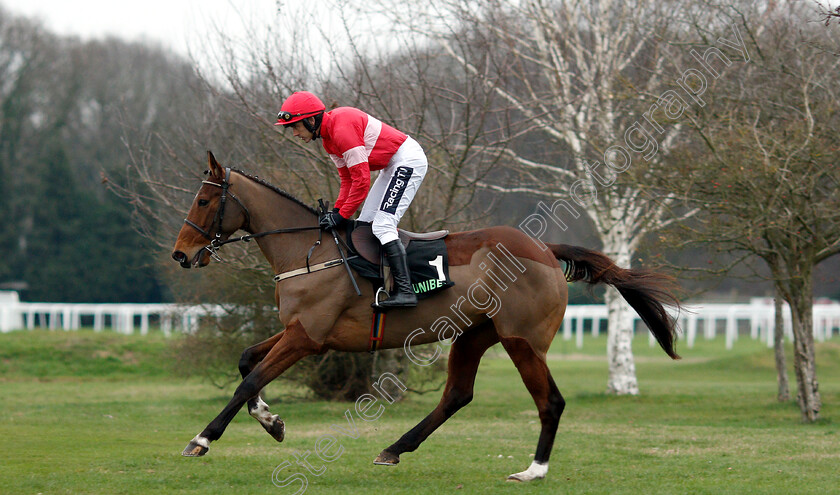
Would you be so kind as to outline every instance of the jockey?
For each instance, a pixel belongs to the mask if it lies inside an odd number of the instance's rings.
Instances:
[[[319,221],[324,229],[334,229],[345,223],[362,206],[358,220],[371,223],[373,233],[383,247],[394,278],[396,292],[378,305],[387,308],[417,306],[417,298],[411,284],[404,246],[397,236],[397,225],[413,199],[427,171],[427,159],[422,148],[414,139],[358,109],[349,107],[339,107],[327,112],[321,100],[312,93],[303,91],[293,93],[282,104],[276,125],[292,128],[294,136],[306,142],[321,138],[324,148],[335,164],[340,178],[340,190],[332,211],[326,213]],[[371,188],[371,171],[381,171]]]

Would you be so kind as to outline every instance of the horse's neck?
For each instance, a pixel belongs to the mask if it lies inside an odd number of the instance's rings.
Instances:
[[[254,234],[279,229],[289,229],[316,226],[319,220],[311,211],[292,200],[261,184],[242,176],[240,180],[242,192],[238,196],[250,213],[250,233]],[[317,238],[318,230],[301,232],[277,234],[257,238],[256,241],[264,255],[277,273],[302,266],[308,251]]]

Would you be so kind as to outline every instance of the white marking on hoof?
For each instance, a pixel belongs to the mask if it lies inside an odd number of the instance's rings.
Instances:
[[[199,435],[195,435],[197,436],[191,441],[205,448],[209,449],[209,445],[210,441],[206,438]]]
[[[279,419],[279,415],[274,415],[270,413],[268,405],[259,396],[257,399],[257,405],[253,408],[249,410],[249,414],[260,422],[264,426],[267,428],[271,427],[276,420]]]
[[[535,461],[533,461],[527,470],[519,473],[511,474],[506,480],[513,481],[518,481],[525,482],[545,478],[548,470],[548,463],[543,464]]]
[[[199,457],[205,455],[209,449],[209,445],[210,441],[206,438],[199,435],[197,435],[187,446],[182,453],[182,456],[191,457]]]

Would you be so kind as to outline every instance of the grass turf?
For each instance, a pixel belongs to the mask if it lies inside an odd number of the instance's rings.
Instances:
[[[823,402],[822,421],[813,425],[802,425],[795,403],[777,404],[772,349],[745,338],[727,352],[722,340],[698,340],[694,349],[679,348],[685,360],[672,362],[658,348],[650,348],[646,337],[634,341],[641,395],[636,397],[604,396],[607,369],[604,354],[605,339],[587,337],[582,350],[558,336],[550,354],[550,370],[567,401],[547,479],[527,484],[505,483],[505,475],[527,468],[540,431],[536,410],[513,365],[500,348],[491,348],[478,373],[475,400],[436,431],[416,452],[403,454],[399,467],[373,466],[372,459],[422,418],[438,403],[439,392],[413,397],[388,405],[379,420],[365,423],[354,414],[352,404],[285,399],[288,384],[273,384],[268,390],[269,403],[287,422],[286,441],[278,445],[243,411],[204,458],[181,458],[180,451],[225,405],[234,387],[221,390],[196,379],[186,378],[173,367],[168,341],[159,335],[125,336],[107,333],[34,331],[0,334],[0,494],[74,493],[294,493],[303,487],[300,481],[274,485],[296,474],[308,482],[306,493],[573,493],[836,493],[840,438],[840,345],[835,341],[818,345],[818,373]],[[339,458],[327,463],[310,454],[309,459],[318,476],[294,463],[329,433],[341,441],[330,451]],[[358,429],[358,439],[340,435],[331,426],[347,427],[348,408]]]

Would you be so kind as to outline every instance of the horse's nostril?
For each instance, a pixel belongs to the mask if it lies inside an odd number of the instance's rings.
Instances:
[[[186,254],[180,251],[177,251],[173,252],[172,257],[175,261],[179,263],[183,263],[186,262],[187,258]]]

